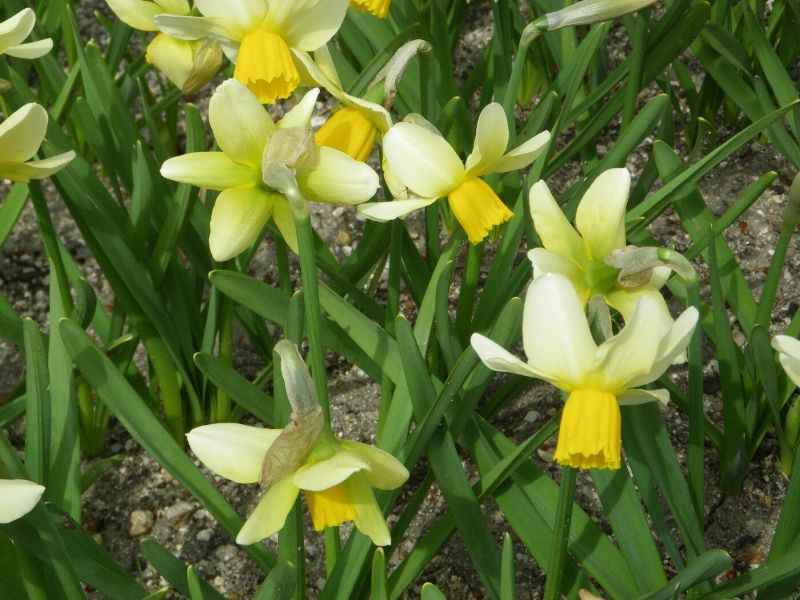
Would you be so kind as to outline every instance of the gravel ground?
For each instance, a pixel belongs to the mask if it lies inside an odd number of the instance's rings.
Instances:
[[[84,526],[127,569],[153,590],[167,585],[143,557],[138,543],[150,537],[190,564],[228,598],[250,598],[262,576],[231,538],[188,493],[132,440],[118,424],[113,426],[105,456],[120,454],[125,459],[90,488],[84,499]],[[778,179],[724,235],[756,294],[760,291],[780,227],[784,203],[793,172],[777,151],[757,141],[736,153],[700,183],[700,190],[713,213],[720,216],[744,188],[770,169],[778,172]],[[785,478],[776,470],[777,444],[769,434],[754,459],[740,496],[721,496],[718,485],[716,456],[710,448],[707,454],[706,537],[707,546],[724,548],[736,559],[735,570],[741,573],[763,561],[785,493]],[[47,324],[49,273],[32,210],[27,207],[0,255],[0,286],[19,314],[34,318],[46,330]],[[335,432],[342,437],[373,443],[380,389],[358,369],[330,356],[330,389]],[[475,577],[461,539],[456,535],[428,566],[407,597],[418,597],[421,581],[432,581],[451,598],[481,598],[484,594],[480,581]],[[528,438],[557,410],[561,398],[548,386],[536,385],[498,414],[495,424],[516,442]],[[48,186],[48,203],[59,235],[103,300],[112,298],[95,263],[54,190]],[[348,255],[360,239],[361,224],[350,209],[315,209],[315,226],[340,259]],[[796,237],[789,252],[771,333],[781,333],[800,304],[800,287],[795,280],[800,270],[800,241]],[[435,484],[389,565],[408,553],[446,507]],[[456,65],[464,69],[491,35],[491,16],[483,4],[473,3],[474,29],[463,38],[456,52]],[[514,539],[519,597],[539,599],[544,576],[520,542]],[[0,359],[5,367],[0,378],[0,402],[10,397],[23,380],[24,366],[17,349],[0,342]],[[313,598],[325,582],[324,555],[320,537],[309,529],[307,555],[309,593]],[[205,471],[240,514],[248,514],[257,500],[258,487],[232,484]],[[685,250],[688,239],[668,212],[651,226],[651,232],[663,245]],[[706,367],[706,411],[713,421],[721,420],[718,375],[712,360]],[[686,420],[673,406],[665,410],[668,429],[682,461],[688,435]],[[597,519],[603,514],[588,476],[579,476],[578,503]],[[246,375],[253,376],[262,366],[257,353],[249,351],[243,337],[235,358],[236,368]],[[254,261],[253,272],[270,277],[275,255],[270,243],[264,243]],[[507,526],[496,504],[487,501],[483,510],[499,542]],[[578,165],[568,165],[549,182],[556,192],[579,178]],[[552,463],[553,439],[533,459],[557,479],[558,469]],[[629,166],[636,179],[651,149],[646,145],[630,158]],[[625,39],[617,31],[612,61],[624,52]],[[89,24],[93,3],[80,3],[79,17]],[[19,423],[9,429],[12,442],[22,445],[22,429]],[[414,237],[419,238],[423,225],[418,218],[408,221]],[[423,463],[412,474],[410,486],[421,481],[426,471]],[[707,291],[707,271],[700,261],[694,261]],[[274,539],[265,543],[274,549]]]

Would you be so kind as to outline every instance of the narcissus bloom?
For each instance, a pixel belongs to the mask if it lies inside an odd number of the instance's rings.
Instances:
[[[391,0],[350,0],[350,5],[355,8],[361,11],[368,12],[380,18],[387,18],[388,13],[391,2]]]
[[[37,152],[45,136],[48,122],[47,112],[40,104],[30,103],[21,107],[0,124],[0,176],[17,182],[26,183],[32,179],[42,179],[60,170],[75,157],[75,153],[71,151],[40,160],[30,160]]]
[[[300,84],[300,74],[295,63],[297,53],[314,51],[327,43],[340,27],[347,11],[347,0],[296,0],[291,2],[267,0],[230,0],[224,3],[217,0],[196,0],[195,4],[203,16],[199,17],[163,15],[155,17],[160,29],[175,37],[190,40],[209,37],[219,42],[227,57],[235,64],[234,77],[251,89],[261,103],[273,103],[280,98],[287,98]]]
[[[800,388],[800,340],[784,335],[778,335],[773,338],[772,342],[772,346],[778,353],[779,360],[785,371],[791,380]]]
[[[271,217],[288,244],[296,253],[297,243],[293,214],[286,198],[267,186],[262,179],[262,162],[266,155],[293,154],[298,140],[305,145],[302,153],[297,155],[297,164],[291,165],[301,192],[307,200],[352,205],[366,201],[374,195],[379,183],[377,173],[366,165],[333,148],[317,147],[310,132],[310,120],[319,89],[310,90],[299,103],[276,124],[251,91],[236,80],[228,80],[218,87],[211,99],[209,107],[209,122],[220,151],[192,153],[169,159],[162,165],[161,173],[166,178],[204,188],[221,191],[214,205],[211,218],[210,249],[215,260],[223,261],[237,256],[254,242]]]
[[[7,479],[0,479],[0,523],[8,523],[17,519],[25,515],[34,507],[41,497],[45,489],[43,486],[30,481],[19,479],[5,480]]]
[[[556,462],[579,468],[620,468],[621,429],[619,405],[637,404],[655,400],[666,402],[669,398],[667,390],[644,390],[638,388],[654,381],[682,354],[688,344],[698,318],[698,311],[692,307],[683,312],[677,320],[667,325],[658,318],[660,307],[652,297],[644,295],[640,298],[631,318],[619,333],[598,346],[594,341],[580,300],[572,284],[563,275],[547,274],[535,280],[529,288],[525,302],[523,321],[523,345],[529,362],[523,362],[486,337],[474,333],[471,339],[472,347],[489,369],[544,379],[569,394],[562,416],[555,457]]]
[[[9,56],[26,59],[33,59],[41,57],[52,49],[53,41],[49,38],[23,44],[24,39],[29,36],[35,24],[35,12],[30,8],[26,8],[0,23],[0,54],[5,54]]]
[[[506,115],[499,103],[491,103],[480,113],[473,150],[464,164],[450,145],[433,126],[418,115],[412,115],[404,121],[393,126],[384,137],[383,145],[385,161],[391,170],[386,177],[394,195],[402,198],[405,194],[396,190],[399,181],[408,191],[408,198],[386,202],[365,204],[359,207],[359,212],[372,219],[385,221],[404,216],[415,210],[429,205],[445,196],[454,215],[464,229],[470,242],[476,244],[482,241],[493,228],[509,220],[513,214],[489,186],[479,177],[492,172],[501,173],[520,169],[530,164],[540,155],[550,138],[549,131],[542,132],[513,150],[506,152],[509,136]]]
[[[547,273],[562,273],[573,284],[583,306],[592,296],[601,295],[610,306],[617,309],[626,321],[630,319],[640,298],[646,296],[652,299],[659,310],[659,318],[668,322],[672,318],[659,290],[670,273],[669,268],[657,267],[646,273],[642,281],[624,285],[619,280],[620,269],[607,265],[606,260],[613,252],[626,247],[625,214],[631,180],[627,169],[619,168],[602,172],[585,193],[577,209],[574,229],[566,218],[543,180],[534,184],[530,192],[530,207],[534,226],[544,246],[529,251],[528,256],[533,265],[535,278]]]
[[[222,51],[218,43],[210,39],[198,39],[189,41],[175,38],[164,33],[158,33],[148,45],[146,51],[146,60],[157,68],[175,85],[185,94],[191,94],[197,91],[215,75],[221,66],[223,58]],[[161,14],[169,14],[181,16],[189,15],[192,10],[188,0],[107,0],[108,5],[123,22],[136,29],[144,31],[159,31],[154,16]]]

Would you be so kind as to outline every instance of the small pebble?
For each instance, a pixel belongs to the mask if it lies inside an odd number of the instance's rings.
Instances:
[[[197,541],[202,542],[206,542],[210,541],[213,532],[209,529],[203,529],[196,534]]]
[[[135,510],[131,512],[129,519],[129,535],[132,537],[137,537],[149,533],[153,527],[154,521],[154,516],[152,512],[148,510]]]

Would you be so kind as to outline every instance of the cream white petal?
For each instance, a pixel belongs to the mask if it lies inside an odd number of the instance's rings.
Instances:
[[[235,257],[248,248],[258,237],[273,214],[275,201],[279,196],[268,191],[265,187],[258,185],[245,185],[226,189],[220,193],[214,205],[211,216],[209,246],[214,259],[221,262]]]
[[[162,8],[162,12],[179,15],[186,15],[190,13],[191,7],[188,0],[153,0]]]
[[[175,86],[182,88],[194,68],[194,52],[190,41],[176,39],[160,32],[149,43],[146,50],[147,60],[163,73]]]
[[[377,173],[365,163],[356,160],[341,151],[327,147],[319,147],[319,162],[312,170],[297,176],[297,182],[305,198],[309,200],[349,205],[360,204],[373,197],[379,186],[379,179]]]
[[[539,277],[546,273],[560,273],[570,280],[583,301],[588,300],[588,291],[584,283],[585,276],[581,268],[570,256],[556,253],[542,248],[534,248],[528,252],[527,256],[532,264],[535,278]]]
[[[72,151],[64,153],[40,160],[21,163],[4,163],[0,162],[0,177],[4,177],[19,182],[25,183],[32,179],[41,179],[49,176],[59,171],[67,165],[77,155]]]
[[[343,89],[343,87],[340,80],[331,54],[327,45],[324,45],[314,51],[314,64],[323,75],[339,89]]]
[[[236,162],[252,166],[260,171],[263,153],[268,140],[276,128],[272,119],[256,97],[246,86],[234,79],[228,79],[219,86],[212,96],[209,105],[209,122],[216,141],[222,151]]]
[[[410,198],[412,199],[395,200],[384,202],[376,202],[358,205],[358,213],[376,221],[385,222],[397,218],[403,218],[412,212],[430,205],[436,201],[436,198]]]
[[[621,394],[617,399],[618,403],[622,406],[629,406],[642,404],[655,401],[665,406],[669,402],[670,396],[668,391],[664,389],[647,390],[641,389],[630,389]]]
[[[506,350],[489,338],[480,334],[475,333],[470,338],[471,346],[484,364],[490,369],[495,371],[515,374],[528,377],[543,378],[544,374],[524,362]]]
[[[508,144],[509,132],[506,113],[498,102],[494,102],[487,105],[481,112],[478,119],[475,139],[472,152],[468,157],[465,164],[468,176],[479,176],[485,173],[493,171],[493,166],[504,154]]]
[[[236,28],[235,24],[221,18],[207,17],[182,16],[166,14],[159,14],[154,19],[160,31],[176,38],[187,40],[196,40],[211,37],[220,41],[229,40],[241,41],[243,32]],[[225,6],[221,2],[220,6]]]
[[[298,244],[296,228],[293,213],[288,201],[283,196],[277,196],[275,202],[273,219],[283,239],[292,251],[296,254],[298,253]]]
[[[561,274],[546,274],[533,281],[529,287],[525,301],[523,317],[523,343],[529,364],[561,388],[568,391],[581,384],[589,371],[596,349],[581,302],[569,280]]]
[[[390,490],[400,487],[409,478],[409,472],[402,463],[389,453],[373,446],[350,440],[341,440],[340,444],[346,449],[358,454],[369,463],[369,468],[364,473],[370,485],[379,489]]]
[[[196,427],[186,434],[187,440],[191,449],[204,465],[217,474],[232,481],[245,484],[259,482],[264,456],[270,446],[280,434],[281,430],[260,428],[233,423],[220,423]]]
[[[531,187],[529,198],[529,203],[534,227],[545,249],[551,252],[565,256],[580,264],[586,260],[586,254],[583,241],[567,219],[552,195],[546,183],[540,180]]]
[[[503,173],[522,169],[530,164],[543,153],[550,140],[550,135],[549,131],[544,131],[531,138],[518,147],[513,149],[496,161],[492,167],[492,172]]]
[[[25,8],[4,21],[0,22],[0,54],[5,52],[9,47],[16,46],[23,42],[31,32],[35,24],[35,12],[30,8]]]
[[[291,477],[287,477],[271,486],[266,492],[239,532],[236,539],[237,544],[248,545],[255,543],[276,533],[283,528],[287,517],[294,505],[300,491],[292,482]]]
[[[164,162],[160,171],[163,177],[177,182],[186,183],[207,189],[220,190],[247,184],[256,184],[260,182],[260,169],[256,170],[252,167],[235,162],[223,152],[196,152],[171,158]]]
[[[23,162],[31,158],[38,150],[44,138],[48,121],[47,111],[40,105],[35,103],[28,103],[17,110],[0,124],[0,162],[15,161]]]
[[[440,135],[436,134],[417,124],[402,122],[391,127],[384,137],[383,144],[384,154],[394,173],[405,186],[421,197],[436,198],[447,195],[461,184],[466,173],[460,159],[448,142]]]
[[[311,88],[303,97],[299,103],[298,103],[288,112],[284,116],[278,123],[277,128],[288,128],[292,127],[309,128],[311,117],[313,113],[319,92],[319,88]]]
[[[344,481],[356,472],[369,470],[370,465],[359,453],[346,450],[341,450],[324,460],[309,465],[305,465],[296,470],[292,478],[294,485],[302,489],[313,491],[320,491],[328,489]]]
[[[391,544],[391,538],[384,518],[377,504],[373,492],[365,478],[356,476],[346,482],[355,517],[354,522],[358,530],[369,537],[376,546],[384,546]]]
[[[784,335],[778,335],[773,338],[772,342],[772,346],[779,354],[779,360],[790,379],[798,386],[800,386],[800,340]]]
[[[660,340],[656,358],[649,372],[635,378],[627,383],[629,388],[638,387],[652,382],[665,372],[669,366],[676,362],[677,358],[684,353],[691,339],[698,320],[699,314],[696,308],[690,307],[681,314],[669,330]]]
[[[34,507],[41,497],[45,490],[43,486],[30,481],[19,479],[0,479],[0,523],[8,523],[17,519],[25,515]]]
[[[672,270],[666,266],[657,266],[653,268],[649,284],[658,289],[664,286],[672,274]]]
[[[144,31],[156,31],[158,28],[155,22],[155,16],[159,14],[172,12],[153,2],[141,0],[107,0],[107,4],[119,19],[132,28]]]
[[[259,26],[267,15],[268,5],[272,3],[265,0],[227,0],[223,2],[219,0],[195,0],[195,4],[201,14],[207,17],[214,17],[231,22],[234,27],[243,31]]]
[[[8,48],[5,52],[6,55],[18,58],[27,59],[35,59],[45,55],[53,48],[53,41],[49,37],[41,40],[22,44]]]
[[[591,255],[596,260],[602,260],[613,250],[625,246],[625,215],[631,181],[630,175],[625,167],[603,171],[593,182],[582,198],[576,213],[576,228],[582,236]]]
[[[285,23],[281,31],[291,47],[306,51],[316,50],[328,42],[340,28],[347,10],[348,0],[320,0],[301,11],[296,11],[292,18]]]

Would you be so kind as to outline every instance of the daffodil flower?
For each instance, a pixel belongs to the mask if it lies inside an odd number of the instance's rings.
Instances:
[[[772,346],[778,353],[778,358],[786,373],[796,386],[800,387],[800,340],[784,335],[778,335],[773,338],[772,342]]]
[[[291,1],[255,0],[196,0],[195,5],[203,16],[197,17],[188,16],[158,15],[156,21],[162,31],[177,38],[191,40],[209,37],[219,42],[226,56],[235,64],[234,77],[248,87],[262,103],[273,103],[280,98],[286,98],[300,85],[300,74],[295,63],[297,54],[316,50],[328,42],[340,27],[347,11],[347,0],[295,0]]]
[[[292,210],[286,198],[266,185],[262,177],[262,163],[266,156],[279,153],[281,145],[299,137],[311,139],[310,157],[297,165],[295,174],[300,191],[307,200],[351,205],[366,201],[374,195],[379,183],[377,173],[369,167],[332,148],[316,147],[310,134],[310,120],[319,89],[310,90],[299,103],[276,124],[251,91],[236,80],[228,80],[218,87],[209,103],[209,122],[220,151],[191,153],[169,159],[162,165],[161,173],[166,178],[204,188],[221,191],[214,205],[211,218],[210,249],[215,260],[223,261],[239,255],[254,242],[271,217],[288,245],[297,253],[297,240]]]
[[[30,8],[26,8],[0,23],[0,54],[5,54],[9,56],[26,59],[33,59],[38,58],[46,54],[52,49],[53,43],[51,39],[47,38],[32,42],[22,43],[30,34],[35,24],[35,12]]]
[[[32,510],[41,497],[45,489],[43,486],[30,481],[19,479],[0,479],[0,523],[8,523],[17,519],[23,516]]]
[[[602,296],[607,304],[617,309],[626,321],[630,319],[640,298],[646,296],[652,299],[659,308],[659,319],[669,322],[672,318],[659,290],[671,273],[667,267],[657,267],[646,273],[643,282],[635,287],[628,287],[619,281],[620,269],[609,266],[606,261],[613,252],[626,247],[625,214],[631,180],[627,169],[620,168],[608,170],[600,174],[585,193],[577,209],[575,228],[567,220],[544,181],[537,182],[530,190],[530,207],[534,226],[543,246],[529,251],[528,256],[533,265],[535,278],[547,273],[562,273],[572,282],[583,306],[594,295]]]
[[[0,124],[0,177],[19,182],[26,183],[32,179],[42,179],[60,170],[75,157],[75,153],[71,151],[40,160],[30,160],[37,152],[45,136],[48,122],[47,112],[40,104],[30,103],[21,107]]]
[[[301,66],[304,75],[316,85],[321,86],[342,104],[342,108],[336,111],[314,135],[318,145],[337,149],[362,162],[367,160],[375,143],[378,132],[385,133],[392,126],[392,120],[387,110],[379,104],[345,93],[327,48],[323,47],[315,52],[315,60],[305,53],[298,53],[296,57]]]
[[[350,6],[351,6],[363,12],[368,12],[380,18],[387,18],[391,0],[350,0]]]
[[[209,39],[201,39],[188,41],[175,38],[164,33],[158,32],[147,46],[145,57],[148,63],[152,64],[185,94],[191,94],[197,91],[215,75],[221,66],[223,58],[222,50],[217,42]],[[192,8],[187,0],[107,0],[108,5],[123,22],[135,29],[143,31],[158,31],[154,16],[164,13],[187,16]]]
[[[638,404],[655,400],[666,402],[669,397],[667,390],[644,390],[639,388],[657,379],[687,347],[698,318],[698,311],[692,307],[683,312],[677,320],[667,325],[658,318],[660,306],[651,296],[641,295],[630,319],[620,332],[598,346],[594,341],[580,299],[570,281],[560,274],[546,274],[533,281],[527,293],[523,318],[523,345],[528,359],[526,364],[486,337],[474,333],[470,344],[489,369],[544,379],[569,394],[562,416],[555,457],[556,462],[578,468],[620,468],[621,422],[619,405]]]
[[[465,164],[441,134],[419,115],[412,115],[404,121],[393,126],[384,136],[383,145],[385,160],[391,171],[386,178],[394,194],[399,181],[408,191],[408,197],[388,202],[363,204],[358,211],[373,220],[385,221],[404,216],[414,210],[427,206],[445,196],[454,215],[464,229],[470,242],[476,244],[482,241],[493,228],[509,220],[514,215],[480,176],[490,173],[502,173],[520,169],[530,164],[540,155],[550,138],[549,131],[542,132],[513,150],[506,152],[509,136],[506,115],[499,103],[491,103],[485,107],[479,116],[474,147]]]
[[[237,544],[252,544],[273,534],[281,529],[301,490],[304,494],[314,527],[317,531],[351,521],[378,546],[390,544],[390,534],[372,491],[373,487],[386,490],[397,488],[405,482],[409,474],[403,465],[388,453],[374,447],[350,440],[337,440],[329,430],[324,428],[322,413],[316,395],[313,381],[295,345],[283,339],[274,347],[281,359],[281,368],[288,398],[292,408],[292,422],[284,429],[266,429],[238,424],[220,424],[203,426],[193,429],[187,436],[191,448],[201,461],[214,472],[235,482],[246,484],[259,483],[267,490],[237,536]]]

